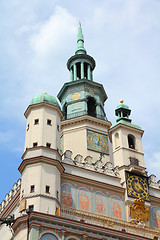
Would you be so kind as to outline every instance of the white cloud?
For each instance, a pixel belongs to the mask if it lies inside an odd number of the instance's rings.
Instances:
[[[70,36],[73,36],[74,33],[75,35],[77,22],[76,19],[72,16],[71,16],[67,10],[59,6],[58,5],[55,9],[55,13],[45,22],[39,23],[36,30],[33,34],[30,39],[30,43],[31,47],[36,55],[39,57],[44,57],[54,51],[59,53],[60,55],[68,46]]]

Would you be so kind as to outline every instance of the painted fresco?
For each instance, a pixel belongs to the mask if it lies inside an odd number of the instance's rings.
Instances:
[[[156,207],[152,207],[150,210],[150,218],[149,216],[150,222],[150,226],[153,227],[160,228],[160,208]]]
[[[67,184],[63,184],[61,190],[61,204],[62,204],[69,207],[73,207],[74,203],[73,205],[73,187],[71,185]]]
[[[95,208],[94,212],[97,213],[102,214],[106,214],[106,198],[104,194],[100,192],[96,192],[95,195],[95,202],[94,206]]]
[[[110,199],[110,203],[111,217],[122,218],[123,218],[122,205],[122,203],[120,199],[116,196],[112,196]]]
[[[50,233],[45,233],[41,238],[41,240],[58,240],[56,236]]]
[[[63,183],[61,189],[61,204],[71,208],[78,209],[95,213],[117,218],[124,219],[125,215],[124,214],[124,209],[122,200],[117,196],[114,195],[110,196],[103,193],[99,191],[95,192],[83,187],[75,188],[70,184],[68,183]]]
[[[78,208],[85,211],[90,211],[90,195],[88,190],[84,188],[79,188],[78,195],[78,201],[79,205]]]

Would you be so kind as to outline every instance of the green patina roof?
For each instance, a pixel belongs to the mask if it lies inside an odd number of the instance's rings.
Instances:
[[[118,109],[120,108],[129,109],[129,107],[123,103],[121,103],[115,108]]]
[[[29,105],[31,105],[39,103],[44,103],[42,102],[48,103],[52,105],[56,106],[60,108],[60,106],[57,100],[54,96],[49,95],[46,93],[42,93],[44,94],[41,94],[34,96],[32,100]]]
[[[136,125],[133,124],[124,120],[121,120],[119,121],[115,124],[111,126],[111,129],[119,124],[123,124],[130,127],[138,129],[138,130],[142,130],[142,128],[140,126]]]
[[[77,39],[77,51],[76,49],[75,54],[86,54],[86,49],[84,47],[84,39],[82,31],[81,24],[79,24],[78,32]]]

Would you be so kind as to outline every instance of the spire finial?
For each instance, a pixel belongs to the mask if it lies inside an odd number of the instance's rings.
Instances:
[[[77,39],[77,49],[75,53],[76,54],[86,54],[86,51],[84,47],[84,39],[82,31],[81,23],[79,20],[79,25]]]

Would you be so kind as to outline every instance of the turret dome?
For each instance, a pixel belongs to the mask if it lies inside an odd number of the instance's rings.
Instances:
[[[48,103],[52,105],[56,106],[60,108],[60,106],[57,100],[54,96],[49,95],[45,92],[42,94],[41,94],[34,96],[29,105],[31,105],[46,102],[44,103]]]
[[[123,108],[124,109],[129,109],[129,108],[125,103],[124,105],[123,100],[121,100],[120,103],[116,108],[117,109]]]

